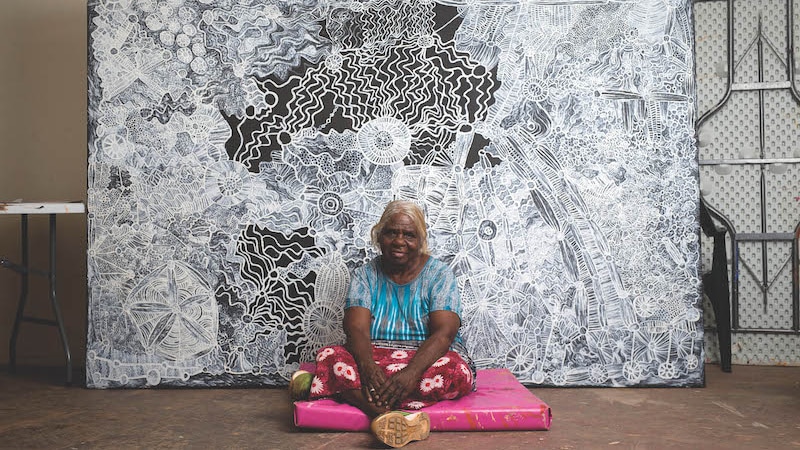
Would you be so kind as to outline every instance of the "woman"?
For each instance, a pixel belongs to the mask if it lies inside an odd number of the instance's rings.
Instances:
[[[419,409],[445,399],[453,399],[467,394],[474,389],[475,371],[473,363],[466,353],[458,332],[461,323],[458,287],[453,273],[446,264],[430,256],[428,252],[426,227],[422,211],[414,203],[397,200],[389,203],[371,233],[372,242],[380,251],[381,255],[354,271],[346,301],[343,325],[346,336],[346,345],[325,347],[318,352],[316,373],[311,382],[309,399],[334,396],[361,409],[372,419],[371,429],[380,440],[389,445],[399,447],[410,441],[427,438],[429,431],[429,419],[424,412],[411,414],[393,409]],[[308,381],[312,374],[304,374]]]

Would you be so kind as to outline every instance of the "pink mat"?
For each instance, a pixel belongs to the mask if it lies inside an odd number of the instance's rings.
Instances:
[[[437,431],[525,430],[549,430],[551,422],[551,412],[550,407],[529,391],[506,369],[487,369],[478,371],[477,382],[477,391],[467,396],[451,401],[443,401],[423,409],[430,417],[432,430]],[[329,399],[310,401],[299,401],[294,403],[294,422],[297,427],[329,430],[368,431],[370,422],[367,416],[355,407]]]

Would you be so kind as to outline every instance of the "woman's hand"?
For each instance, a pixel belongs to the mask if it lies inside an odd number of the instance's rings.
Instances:
[[[386,376],[376,363],[371,366],[367,366],[360,372],[363,396],[367,399],[367,401],[376,405],[377,406],[384,406],[380,401],[379,391],[386,382],[388,378]]]
[[[386,379],[385,383],[377,390],[376,394],[378,398],[377,406],[384,406],[390,408],[396,408],[404,400],[416,389],[419,382],[420,375],[407,368],[405,368]]]

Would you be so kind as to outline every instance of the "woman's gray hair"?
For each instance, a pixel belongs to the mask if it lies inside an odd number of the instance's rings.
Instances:
[[[373,226],[371,230],[371,241],[374,247],[380,250],[380,237],[384,228],[394,214],[400,213],[409,217],[412,221],[420,241],[420,252],[423,254],[428,254],[427,228],[423,211],[418,205],[410,201],[402,200],[394,200],[387,204],[378,223]]]

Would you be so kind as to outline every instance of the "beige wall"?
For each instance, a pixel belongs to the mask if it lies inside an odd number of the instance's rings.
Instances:
[[[86,138],[87,47],[86,0],[1,0],[0,5],[0,201],[18,199],[34,201],[57,200],[86,200],[87,143]],[[86,225],[84,215],[65,215],[58,218],[58,291],[75,364],[82,366],[85,353],[86,307]],[[18,344],[18,364],[57,365],[64,361],[56,328],[23,322]],[[9,362],[8,345],[19,295],[19,276],[8,270],[0,268],[0,365]],[[19,262],[19,219],[14,216],[0,216],[0,255]],[[47,218],[31,216],[32,262],[38,267],[47,268]],[[27,314],[51,318],[52,314],[47,297],[46,279],[34,277]]]

